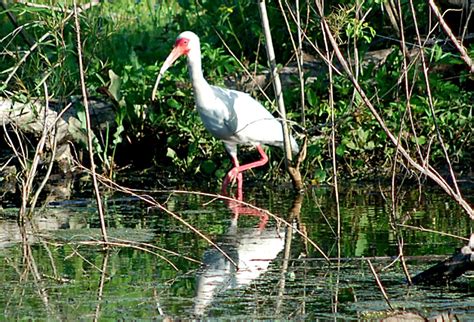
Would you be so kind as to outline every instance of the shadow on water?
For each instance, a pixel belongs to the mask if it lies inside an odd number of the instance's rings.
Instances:
[[[0,279],[4,292],[0,293],[1,314],[7,319],[31,318],[64,320],[91,319],[191,318],[198,317],[257,319],[366,318],[383,318],[397,313],[390,311],[374,281],[366,260],[371,259],[394,308],[414,314],[403,318],[435,317],[440,313],[467,319],[474,318],[474,306],[470,279],[463,277],[448,286],[429,287],[425,286],[408,287],[399,261],[397,240],[389,219],[390,211],[382,195],[387,192],[381,187],[358,186],[344,187],[341,192],[341,236],[337,236],[337,217],[331,188],[315,187],[298,196],[281,187],[246,187],[245,198],[238,194],[235,199],[216,199],[214,195],[153,190],[153,182],[132,182],[139,188],[148,187],[147,193],[213,240],[226,252],[226,257],[193,232],[159,209],[150,209],[143,201],[112,191],[106,196],[107,220],[110,239],[117,244],[106,250],[98,243],[100,232],[93,199],[77,191],[72,191],[69,201],[55,198],[30,221],[20,226],[16,220],[16,209],[5,199],[0,214]],[[403,199],[396,220],[401,224],[427,228],[463,236],[469,236],[471,223],[458,207],[437,190],[427,190],[421,197],[416,189],[401,192]],[[403,228],[404,249],[410,273],[414,275],[463,245],[463,241],[444,235]],[[330,265],[306,238],[315,241],[331,259]],[[338,246],[341,250],[341,260],[336,260]],[[285,225],[273,216],[283,218],[290,226]]]

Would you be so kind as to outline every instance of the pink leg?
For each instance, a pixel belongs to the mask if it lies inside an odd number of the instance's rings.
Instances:
[[[241,191],[243,183],[242,172],[247,170],[253,168],[265,165],[268,161],[268,157],[261,147],[261,145],[257,145],[256,148],[260,154],[261,158],[262,159],[240,166],[238,161],[236,157],[232,157],[232,161],[234,166],[228,173],[225,178],[222,187],[222,192],[225,193],[227,189],[228,184],[237,180],[238,187],[238,191]]]
[[[227,195],[227,187],[229,183],[234,182],[237,180],[237,188],[240,194],[241,194],[242,188],[243,176],[241,172],[239,170],[239,163],[236,157],[232,157],[232,162],[234,166],[227,174],[223,182],[221,192],[222,190],[222,194]]]

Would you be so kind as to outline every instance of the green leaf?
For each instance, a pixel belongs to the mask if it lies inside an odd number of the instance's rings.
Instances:
[[[215,171],[216,167],[215,163],[211,160],[205,160],[205,161],[201,163],[201,168],[203,172],[203,173],[207,174],[211,174]]]
[[[411,141],[419,145],[424,145],[426,142],[426,137],[424,136],[419,136],[415,138],[414,135],[411,139]]]
[[[354,150],[358,150],[358,148],[356,144],[351,140],[349,140],[346,142],[346,146],[351,149]]]
[[[172,159],[175,159],[177,156],[176,152],[172,149],[168,147],[167,150],[166,156]]]
[[[375,147],[375,143],[372,141],[370,141],[366,144],[365,148],[369,150],[373,150]]]
[[[307,98],[307,100],[310,106],[313,107],[316,105],[317,101],[317,96],[315,92],[311,89],[309,89],[306,94]]]
[[[117,145],[122,142],[122,138],[121,135],[125,130],[123,126],[124,125],[119,125],[121,126],[118,126],[113,136],[114,136],[113,144],[116,145]]]
[[[315,180],[315,183],[319,183],[324,182],[326,181],[327,175],[326,171],[323,169],[317,169],[315,172],[313,179],[314,182]]]
[[[339,144],[336,149],[336,154],[339,156],[344,156],[344,154],[346,150],[346,146],[343,144]]]
[[[116,74],[114,72],[111,68],[108,72],[110,80],[110,84],[108,88],[110,90],[109,91],[117,102],[119,102],[121,97],[120,98],[120,93],[121,81],[120,77]]]
[[[167,101],[167,105],[172,108],[178,109],[179,108],[182,106],[178,101],[173,98],[169,98]]]

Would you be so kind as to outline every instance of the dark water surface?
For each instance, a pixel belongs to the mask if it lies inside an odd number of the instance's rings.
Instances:
[[[297,197],[288,189],[256,183],[252,186],[244,186],[244,201],[263,209],[286,220],[290,227],[247,206],[193,193],[147,192],[155,199],[217,243],[226,254],[227,258],[194,232],[167,213],[158,209],[149,209],[146,203],[123,193],[104,191],[110,241],[117,244],[107,250],[92,241],[100,240],[99,222],[89,190],[73,192],[68,200],[57,198],[38,211],[37,217],[24,227],[19,227],[15,219],[17,209],[5,201],[0,211],[0,300],[1,316],[7,320],[28,318],[61,320],[178,318],[287,319],[342,318],[346,319],[379,318],[389,315],[389,307],[376,283],[367,261],[369,257],[377,271],[393,308],[408,311],[431,319],[442,313],[468,320],[474,318],[473,281],[466,275],[447,287],[407,286],[400,262],[395,260],[398,254],[398,240],[402,237],[409,273],[414,275],[454,252],[455,248],[463,246],[465,241],[435,233],[397,226],[401,224],[427,228],[464,237],[469,236],[472,228],[470,219],[441,190],[424,188],[420,196],[417,186],[400,192],[395,216],[391,216],[390,192],[388,188],[375,185],[344,186],[340,191],[341,211],[341,236],[337,236],[338,223],[334,193],[330,187],[314,187]],[[305,234],[331,258],[330,264],[299,232]],[[217,188],[196,188],[188,185],[185,190],[194,191],[217,192]],[[129,186],[153,189],[151,182],[138,183],[134,180]],[[472,203],[473,191],[468,188],[463,191]]]

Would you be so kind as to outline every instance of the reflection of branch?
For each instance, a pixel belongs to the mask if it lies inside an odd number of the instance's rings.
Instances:
[[[293,238],[293,227],[287,226],[285,234],[284,255],[280,272],[279,287],[276,307],[277,315],[280,313],[280,309],[283,302],[286,283],[286,280],[288,269],[291,251],[291,247]],[[293,203],[292,207],[289,212],[289,217],[288,221],[291,222],[296,219],[300,217],[301,208],[303,199],[303,194],[296,194]],[[307,246],[305,242],[306,250],[307,252]],[[304,238],[303,240],[305,241],[308,239]]]
[[[111,188],[125,193],[135,197],[143,201],[148,204],[152,207],[157,208],[172,216],[174,218],[183,224],[187,227],[192,231],[197,234],[207,242],[214,247],[220,252],[236,267],[238,266],[236,262],[217,245],[200,231],[194,227],[178,215],[168,209],[162,205],[149,195],[144,195],[138,194],[135,190],[124,187],[107,178],[103,176],[97,175],[98,179],[105,185]],[[79,164],[77,165],[86,171],[91,171]]]
[[[99,321],[100,311],[103,295],[103,291],[105,283],[107,276],[106,272],[107,272],[108,261],[109,255],[109,251],[107,248],[106,250],[103,257],[101,273],[97,297],[97,303],[94,317],[94,321]]]
[[[283,223],[286,226],[291,227],[301,236],[306,240],[323,256],[325,260],[329,261],[329,258],[319,246],[313,241],[309,238],[299,229],[295,227],[290,223],[284,219],[276,215],[265,209],[263,209],[253,205],[240,200],[234,199],[223,195],[219,195],[208,193],[202,192],[188,191],[172,190],[171,193],[184,194],[193,194],[211,197],[218,199],[234,201],[241,204],[246,206],[260,211],[267,214],[268,216],[272,218],[279,223]]]
[[[31,272],[34,281],[36,285],[38,293],[48,313],[51,314],[52,310],[49,301],[49,296],[44,285],[34,257],[32,251],[30,243],[28,239],[28,235],[26,231],[26,225],[30,223],[25,217],[25,220],[19,224],[20,232],[22,237],[23,255],[23,259],[26,264],[25,269],[21,275],[21,281],[23,282]]]
[[[286,279],[288,270],[292,241],[293,235],[293,231],[292,227],[286,227],[284,246],[284,250],[281,268],[280,271],[279,286],[277,298],[276,311],[277,315],[281,314],[280,313],[281,306],[283,302],[286,283]]]
[[[128,241],[124,242],[114,242],[110,241],[110,240],[106,242],[98,240],[94,240],[92,241],[83,241],[77,242],[78,244],[89,245],[102,245],[108,247],[113,246],[122,247],[126,247],[135,249],[152,254],[158,257],[169,264],[173,269],[178,270],[178,267],[168,259],[162,255],[158,253],[140,245],[141,244],[135,245],[133,244]],[[198,261],[194,260],[192,261],[199,263]]]

